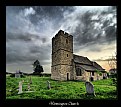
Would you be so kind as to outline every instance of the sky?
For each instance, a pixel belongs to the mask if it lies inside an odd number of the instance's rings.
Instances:
[[[52,42],[52,37],[54,37],[59,30],[62,30],[72,35],[73,35],[74,44],[73,45],[73,52],[78,55],[88,57],[90,60],[95,61],[103,67],[104,69],[109,70],[110,68],[107,60],[117,51],[116,48],[117,47],[116,36],[117,21],[116,16],[116,10],[115,6],[61,6],[7,6],[6,9],[6,71],[9,72],[15,72],[15,71],[20,69],[21,71],[29,73],[33,72],[33,68],[32,65],[35,60],[39,60],[40,63],[43,67],[45,73],[51,73],[51,64]]]

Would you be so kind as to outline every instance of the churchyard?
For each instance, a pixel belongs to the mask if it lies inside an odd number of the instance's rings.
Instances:
[[[30,76],[26,76],[23,78],[17,78],[11,77],[7,75],[6,78],[6,99],[117,99],[117,91],[116,86],[110,78],[108,79],[94,81],[92,82],[93,86],[90,86],[93,88],[92,93],[94,90],[94,96],[90,95],[87,95],[87,90],[88,92],[91,90],[86,88],[85,82],[79,81],[61,81],[51,80],[51,78],[49,77]]]

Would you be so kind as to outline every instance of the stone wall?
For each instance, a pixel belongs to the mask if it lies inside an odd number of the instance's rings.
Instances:
[[[70,71],[72,71],[72,66],[64,65],[57,65],[52,67],[51,68],[51,79],[58,80],[67,80],[67,73],[69,73],[69,80],[71,79],[70,75],[71,77]]]
[[[98,73],[94,72],[94,76],[91,76],[94,78],[94,82],[95,80],[99,80],[103,79],[103,74],[100,76]]]
[[[93,77],[94,82],[95,80],[99,80],[103,79],[103,75],[100,76],[98,73],[94,72],[94,76],[92,76],[92,72],[88,72],[82,69],[82,73],[83,71],[82,76],[76,76],[76,73],[75,76],[75,80],[88,81],[90,81],[90,77]]]
[[[55,51],[56,52],[61,49],[68,51],[73,53],[73,36],[68,34],[69,33],[64,33],[63,31],[59,31],[55,36],[55,37],[52,38],[52,55]]]
[[[52,56],[52,66],[60,64],[61,60],[61,54],[60,49],[59,51],[54,53]]]
[[[70,51],[60,50],[61,56],[60,55],[61,58],[60,63],[63,64],[72,65],[73,53],[69,52]]]
[[[73,52],[73,37],[70,35],[68,35],[67,32],[65,36],[63,35],[60,36],[61,42],[60,46],[62,50],[63,49],[67,51],[72,52]]]
[[[69,79],[71,79],[72,70],[73,70],[72,66],[73,52],[73,37],[67,33],[63,33],[65,32],[60,30],[55,36],[55,37],[52,38],[52,59],[51,74],[51,79],[60,80],[67,80],[67,72],[69,75]]]
[[[61,78],[61,76],[60,73],[61,75],[60,69],[60,65],[56,65],[56,66],[51,67],[51,79],[58,80],[62,79]]]
[[[89,81],[90,76],[90,72],[86,72],[88,71],[83,70],[82,76],[76,76],[75,80],[88,81]]]

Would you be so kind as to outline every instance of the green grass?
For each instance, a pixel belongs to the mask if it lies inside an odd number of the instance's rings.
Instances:
[[[92,82],[94,86],[96,97],[92,97],[88,96],[88,97],[84,94],[86,94],[85,84],[84,82],[74,81],[59,81],[51,80],[50,77],[42,77],[32,76],[31,79],[32,77],[31,91],[34,91],[32,92],[26,93],[27,89],[27,85],[29,81],[29,76],[27,76],[24,78],[17,78],[6,76],[6,99],[116,99],[117,97],[116,86],[112,84],[112,83],[111,79],[109,79],[94,81]],[[23,93],[21,94],[17,94],[18,92],[18,84],[20,80],[24,80],[23,87]],[[49,91],[47,88],[47,80],[49,80],[52,88]]]

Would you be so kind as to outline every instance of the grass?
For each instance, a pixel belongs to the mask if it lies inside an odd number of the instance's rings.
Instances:
[[[34,76],[30,77],[32,78],[31,90],[32,92],[27,93],[27,85],[29,81],[29,76],[27,76],[24,78],[17,78],[6,76],[6,99],[116,99],[117,97],[116,86],[112,84],[112,83],[111,79],[109,79],[94,81],[92,82],[94,86],[96,97],[92,97],[86,96],[86,91],[85,84],[84,82],[74,81],[59,81],[51,80],[50,77],[40,77]],[[20,80],[24,80],[23,87],[23,93],[21,94],[17,94],[18,92],[18,84]],[[49,91],[47,88],[47,80],[49,80],[52,88]]]

